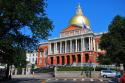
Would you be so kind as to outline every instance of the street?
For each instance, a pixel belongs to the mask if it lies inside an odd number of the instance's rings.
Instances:
[[[9,81],[1,82],[0,83],[108,83],[109,79],[98,79],[86,78],[78,79],[74,78],[70,79],[64,78],[65,79],[58,78],[60,79],[57,78],[55,78],[53,79],[54,78],[50,79],[52,78],[48,79],[44,80],[46,79],[36,79],[34,78],[35,79],[31,78],[33,79],[29,78],[24,79],[26,78],[18,79],[20,78],[16,79],[16,78]]]

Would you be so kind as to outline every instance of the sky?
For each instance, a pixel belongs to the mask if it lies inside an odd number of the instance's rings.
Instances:
[[[47,8],[45,10],[47,11],[45,11],[50,20],[53,21],[54,28],[53,31],[50,32],[51,36],[49,36],[49,39],[55,38],[59,37],[60,32],[65,28],[67,28],[70,20],[75,14],[76,12],[76,8],[79,3],[80,3],[84,16],[86,16],[88,19],[90,23],[90,26],[93,32],[99,33],[100,32],[107,32],[108,30],[108,26],[116,15],[124,16],[125,18],[125,0],[47,0]],[[31,33],[28,29],[27,31],[27,27],[25,28],[21,31],[25,33],[23,34],[31,35]],[[41,38],[40,42],[47,42],[47,40],[42,40]]]
[[[71,17],[75,15],[77,5],[79,4],[77,3],[80,3],[84,16],[86,16],[88,19],[90,23],[91,28],[93,31],[94,32],[107,32],[108,30],[108,26],[111,22],[114,16],[118,15],[123,16],[125,16],[125,0],[47,0],[47,4],[48,4],[47,8],[45,9],[48,17],[53,21],[54,28],[52,33],[51,31],[50,34],[51,32],[51,36],[48,38],[54,38],[59,37],[60,31],[63,30],[63,29],[68,27],[69,21],[71,18]]]

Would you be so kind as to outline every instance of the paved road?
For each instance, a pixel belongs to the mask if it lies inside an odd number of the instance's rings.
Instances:
[[[68,78],[62,79],[56,79],[58,78],[52,79],[45,79],[47,80],[41,79],[43,80],[37,79],[29,79],[31,78],[27,79],[29,78],[25,79],[24,78],[22,79],[14,79],[10,81],[2,82],[0,82],[1,83],[108,83],[109,80],[105,79],[97,79],[87,78],[83,79],[85,78],[81,79],[74,79],[76,78],[70,79],[66,79]]]
[[[108,80],[96,79],[56,79],[52,80],[46,80],[46,83],[108,83]],[[44,82],[43,81],[43,83],[44,83]]]

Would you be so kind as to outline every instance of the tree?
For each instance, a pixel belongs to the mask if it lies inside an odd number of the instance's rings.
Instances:
[[[123,63],[125,68],[125,17],[117,16],[115,16],[113,20],[109,26],[108,28],[108,32],[102,35],[100,43],[100,48],[104,50],[106,50],[108,56],[111,58],[112,62],[118,64]]]
[[[19,48],[15,48],[15,50],[14,54],[15,52],[14,57],[14,64],[16,68],[25,68],[27,63],[26,60],[26,51],[23,49]]]
[[[37,44],[40,39],[48,39],[46,38],[50,35],[49,33],[53,28],[52,22],[47,16],[45,12],[45,9],[47,5],[45,1],[46,0],[0,0],[0,58],[1,58],[0,62],[3,63],[8,64],[7,68],[8,67],[9,69],[9,65],[15,64],[13,63],[17,61],[14,60],[19,58],[17,58],[18,55],[21,59],[21,57],[20,57],[23,53],[19,50],[21,54],[17,55],[14,54],[17,54],[17,47],[18,49],[29,50],[34,49],[34,48]],[[27,35],[20,31],[25,28],[28,28],[32,33],[32,35]],[[16,56],[16,59],[15,57]]]
[[[98,62],[103,65],[107,65],[111,64],[111,60],[109,56],[105,55],[101,55],[97,57],[97,62]]]

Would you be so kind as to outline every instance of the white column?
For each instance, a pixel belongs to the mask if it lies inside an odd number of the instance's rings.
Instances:
[[[60,53],[62,53],[62,41],[60,41]]]
[[[22,75],[24,75],[25,68],[22,68]],[[11,75],[12,75],[12,74],[11,73]]]
[[[67,53],[67,41],[65,41],[65,53]]]
[[[14,76],[15,75],[17,75],[17,68],[15,68]]]
[[[51,54],[52,53],[51,48],[51,43],[49,43],[49,47],[48,54]]]
[[[76,53],[77,51],[77,38],[76,40],[75,44],[76,42],[75,48],[76,46],[75,51]]]
[[[92,39],[92,51],[94,46],[93,45],[93,36]]]
[[[52,44],[50,42],[50,54],[52,54]]]
[[[55,44],[55,54],[57,54],[57,41]]]
[[[93,42],[93,36],[92,38],[92,51],[94,46],[93,45],[94,45]]]
[[[70,52],[72,52],[72,40],[70,40]]]
[[[81,44],[81,49],[79,50],[83,51],[83,38],[81,38],[81,42],[80,46]]]
[[[82,51],[85,51],[86,50],[85,45],[85,41],[84,43],[85,39],[84,41],[85,38],[83,36],[82,40],[83,46]]]
[[[92,49],[92,37],[90,37],[91,39],[90,43],[91,47],[91,51]]]
[[[91,40],[89,36],[89,50],[91,50],[91,46],[90,41]]]
[[[70,52],[70,48],[69,41],[67,41],[67,52],[69,53]]]
[[[80,48],[79,44],[80,42],[78,38],[77,43],[77,52],[79,52],[79,48]]]
[[[55,46],[56,43],[54,41],[54,55],[56,52],[56,44]]]
[[[95,50],[95,39],[93,39],[93,40],[94,52]]]
[[[99,51],[98,46],[98,42],[97,45],[97,51]]]

